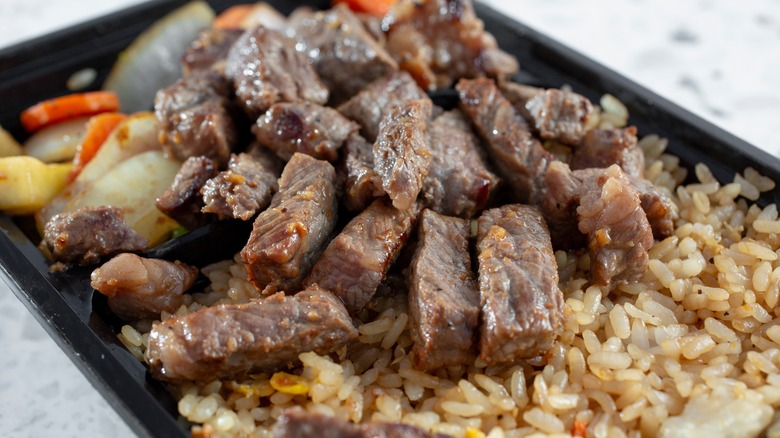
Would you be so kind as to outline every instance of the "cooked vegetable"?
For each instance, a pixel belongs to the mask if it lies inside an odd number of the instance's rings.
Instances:
[[[0,210],[4,210],[10,214],[29,214],[39,209],[52,199],[62,190],[66,183],[66,178],[72,166],[71,164],[47,164],[33,157],[25,156],[14,156],[10,157],[0,158]]]
[[[49,163],[71,161],[75,155],[79,145],[84,138],[86,127],[89,117],[79,117],[72,119],[63,121],[59,123],[51,125],[41,129],[31,136],[24,144],[24,154],[32,156]]]
[[[203,1],[194,1],[180,7],[156,22],[146,30],[124,51],[120,55],[104,84],[104,89],[116,92],[120,97],[124,111],[128,112],[143,111],[151,108],[156,92],[176,81],[182,73],[180,60],[191,43],[202,29],[210,26],[214,17],[214,11]]]
[[[5,130],[0,125],[0,157],[5,157],[9,156],[22,155],[23,151],[21,145]]]
[[[286,18],[272,6],[264,2],[260,2],[253,4],[244,4],[236,5],[227,9],[218,16],[213,23],[213,27],[224,29],[249,29],[261,24],[266,27],[277,30],[282,30],[285,26]]]
[[[92,117],[86,125],[86,133],[73,158],[74,167],[68,177],[68,181],[72,181],[81,171],[86,164],[92,159],[111,133],[127,116],[120,113],[104,113]]]
[[[156,208],[155,201],[171,184],[179,168],[181,163],[169,158],[161,151],[155,150],[136,155],[120,163],[71,200],[65,208],[64,212],[74,211],[86,206],[95,207],[105,205],[123,208],[125,213],[125,223],[149,241],[151,247],[167,238],[178,225],[175,221],[167,217]]]
[[[354,11],[376,16],[380,17],[386,14],[395,0],[334,0],[333,4],[345,3]]]
[[[117,125],[93,158],[82,170],[78,176],[60,195],[56,197],[36,214],[36,221],[40,231],[47,221],[56,214],[66,211],[66,207],[94,185],[96,181],[108,173],[126,159],[144,152],[162,149],[158,140],[157,122],[155,116],[151,113],[138,113],[128,117]],[[147,173],[143,172],[136,176],[140,179],[148,178]],[[149,201],[154,204],[154,197]]]
[[[213,27],[223,29],[238,29],[242,28],[242,22],[252,9],[254,5],[248,4],[239,4],[228,8],[217,16],[213,23]]]
[[[70,94],[41,102],[23,111],[20,117],[23,127],[29,132],[34,132],[46,126],[65,120],[81,116],[88,116],[104,112],[119,110],[119,98],[115,93],[108,91],[95,91],[93,92]]]

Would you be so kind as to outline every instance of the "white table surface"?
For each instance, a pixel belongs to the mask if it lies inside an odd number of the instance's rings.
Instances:
[[[711,0],[638,0],[617,2],[604,0],[484,0],[536,29],[543,29],[553,37],[776,156],[780,156],[780,137],[773,132],[780,126],[780,0],[754,0],[750,2],[730,2]],[[64,437],[107,436],[118,438],[133,436],[132,432],[49,337],[4,284],[0,281],[0,343],[3,347],[0,367],[0,436],[23,437]],[[139,2],[135,0],[0,0],[0,48]]]

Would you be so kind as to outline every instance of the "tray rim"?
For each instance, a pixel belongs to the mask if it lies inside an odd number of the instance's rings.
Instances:
[[[29,241],[20,246],[13,241],[23,234],[6,214],[0,215],[0,277],[99,393],[103,396],[135,433],[144,436],[188,436],[188,431],[165,411],[163,422],[154,421],[160,419],[160,405],[150,392],[130,379],[123,381],[108,373],[105,365],[96,365],[114,359],[92,329],[77,316],[54,285],[44,276],[30,276],[30,272],[39,273],[36,263],[41,256]],[[649,104],[684,124],[705,132],[742,154],[750,161],[780,172],[780,159],[640,85],[624,76],[548,36],[543,32],[505,15],[491,6],[475,1],[475,8],[480,18],[498,21],[513,26],[519,35],[545,48],[571,63],[579,66],[608,83],[643,99]],[[58,41],[132,13],[143,13],[161,5],[172,8],[187,2],[186,0],[147,1],[0,49],[0,62],[9,62],[22,54],[43,49]],[[122,389],[135,393],[147,403],[140,403],[137,398],[130,402],[123,398]],[[27,67],[33,69],[41,63],[32,58]],[[73,313],[62,313],[65,308]],[[117,369],[122,370],[117,361]]]

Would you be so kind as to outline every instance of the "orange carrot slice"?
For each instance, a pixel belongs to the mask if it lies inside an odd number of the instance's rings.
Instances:
[[[254,6],[253,4],[238,4],[227,9],[218,15],[215,19],[212,25],[214,28],[223,29],[241,29],[243,20],[252,10]]]
[[[108,91],[93,91],[95,92],[79,93],[59,97],[41,102],[23,111],[20,117],[23,127],[29,132],[34,132],[48,125],[79,116],[87,116],[110,111],[115,111],[119,109],[119,99],[115,93]]]
[[[74,167],[68,176],[68,182],[73,181],[78,175],[84,167],[96,154],[99,149],[117,125],[125,119],[127,115],[111,112],[113,113],[104,113],[93,116],[88,122],[84,139],[78,147],[73,160]]]
[[[334,0],[333,4],[340,3],[346,3],[354,12],[360,12],[375,16],[381,17],[386,14],[395,0]]]

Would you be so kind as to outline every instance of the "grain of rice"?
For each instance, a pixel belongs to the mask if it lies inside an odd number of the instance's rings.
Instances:
[[[540,408],[536,407],[524,413],[522,417],[527,423],[540,430],[545,433],[551,434],[552,433],[560,433],[564,431],[564,426],[560,419],[552,414],[544,412]]]
[[[405,313],[401,313],[393,323],[385,336],[382,340],[381,347],[384,349],[388,349],[392,347],[398,339],[402,332],[406,326],[408,319],[408,315]]]

